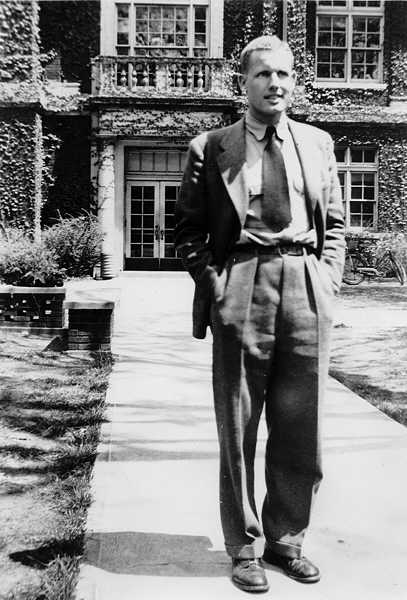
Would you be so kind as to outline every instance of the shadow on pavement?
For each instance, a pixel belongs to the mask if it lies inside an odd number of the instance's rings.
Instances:
[[[200,536],[141,532],[114,532],[102,533],[94,532],[87,535],[84,562],[88,564],[112,573],[134,575],[202,577],[222,577],[230,575],[230,560],[225,552],[211,551],[211,542],[208,537]]]

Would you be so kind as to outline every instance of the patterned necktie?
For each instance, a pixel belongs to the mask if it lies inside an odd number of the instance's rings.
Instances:
[[[276,129],[272,126],[268,126],[266,132],[267,143],[264,150],[263,159],[263,173],[262,171],[263,184],[262,221],[274,232],[278,232],[285,228],[291,222],[291,215],[287,177],[282,153],[276,139]]]

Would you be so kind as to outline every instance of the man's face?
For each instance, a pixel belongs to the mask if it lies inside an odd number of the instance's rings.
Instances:
[[[251,53],[247,73],[241,75],[240,80],[241,87],[246,91],[250,113],[260,121],[270,124],[277,123],[282,113],[286,111],[294,89],[296,80],[296,75],[292,68],[291,56],[286,52],[281,50],[256,50]]]

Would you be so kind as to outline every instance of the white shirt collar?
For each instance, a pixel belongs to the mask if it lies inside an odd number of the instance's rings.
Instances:
[[[266,134],[267,124],[260,121],[251,115],[249,111],[246,112],[245,120],[246,126],[249,132],[253,134],[255,138],[259,141],[263,140]],[[283,141],[289,135],[288,122],[286,114],[282,113],[279,121],[275,127],[278,138]]]

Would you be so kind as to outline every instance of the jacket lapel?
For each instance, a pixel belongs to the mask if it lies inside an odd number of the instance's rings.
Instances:
[[[315,149],[311,142],[309,132],[305,131],[301,124],[288,118],[288,124],[298,155],[302,170],[304,182],[306,199],[310,204],[311,211],[314,212],[316,205],[321,198],[320,189],[320,183],[317,178],[320,172],[319,165],[315,163],[316,158]]]
[[[246,176],[246,150],[244,120],[243,118],[229,128],[221,140],[219,145],[220,151],[217,157],[218,164],[223,181],[238,215],[242,226],[244,225],[248,206],[249,197]]]

